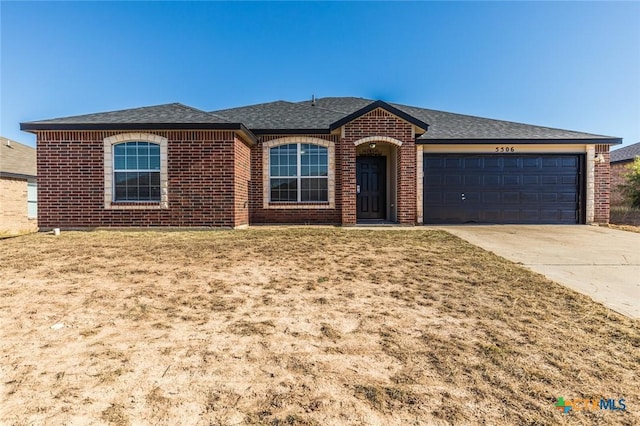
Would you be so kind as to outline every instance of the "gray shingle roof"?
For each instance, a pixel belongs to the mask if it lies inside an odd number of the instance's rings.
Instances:
[[[34,177],[37,175],[36,156],[36,150],[31,147],[0,136],[0,175],[12,177]]]
[[[208,112],[177,103],[38,121],[21,124],[21,129],[26,131],[69,129],[99,130],[116,129],[122,130],[145,127],[152,128],[178,128],[239,129],[246,132],[250,139],[255,138],[247,128],[257,133],[293,133],[328,132],[352,118],[352,114],[379,106],[389,109],[420,128],[428,127],[428,131],[418,138],[418,142],[443,143],[454,141],[471,143],[489,140],[515,141],[535,143],[542,141],[566,142],[621,143],[620,139],[606,136],[451,113],[398,104],[353,97],[327,97],[309,101],[295,102],[279,101]]]
[[[618,139],[612,137],[581,132],[545,127],[459,114],[433,110],[393,103],[389,102],[390,105],[430,125],[428,131],[417,139],[422,141],[435,140],[514,139],[556,139],[561,140],[584,139]],[[362,108],[373,101],[368,99],[360,98],[320,98],[315,101],[316,107],[348,114]],[[311,101],[305,101],[301,104],[311,105]]]
[[[42,125],[53,124],[120,124],[124,123],[131,124],[168,123],[182,124],[185,123],[229,123],[229,121],[219,116],[194,108],[178,103],[160,105],[114,111],[74,116],[36,121],[24,124],[38,124]]]
[[[284,101],[274,101],[276,102],[265,103],[236,108],[215,111],[211,112],[232,121],[238,121],[243,123],[249,128],[253,130],[300,129],[320,129],[325,130],[329,129],[330,125],[346,115],[342,113],[326,109],[315,108],[309,105]]]
[[[610,155],[610,162],[613,163],[625,161],[632,161],[635,157],[640,156],[640,142],[633,144],[613,150]]]

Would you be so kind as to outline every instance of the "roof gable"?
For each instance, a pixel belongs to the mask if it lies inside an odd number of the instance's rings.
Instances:
[[[367,105],[349,114],[337,121],[331,124],[330,129],[333,130],[343,126],[359,117],[368,113],[378,108],[381,108],[394,115],[426,132],[429,127],[429,124],[383,101],[378,100]]]

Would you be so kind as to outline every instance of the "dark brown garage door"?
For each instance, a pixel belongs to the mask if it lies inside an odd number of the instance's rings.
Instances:
[[[583,222],[581,173],[583,156],[577,155],[438,155],[424,154],[424,223],[499,223],[522,224],[573,224]]]

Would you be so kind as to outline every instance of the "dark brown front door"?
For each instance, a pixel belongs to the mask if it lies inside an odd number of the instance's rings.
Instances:
[[[386,157],[359,156],[356,161],[357,189],[357,219],[386,219]]]

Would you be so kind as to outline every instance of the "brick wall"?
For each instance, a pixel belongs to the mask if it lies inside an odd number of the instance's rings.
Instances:
[[[0,234],[17,234],[29,232],[33,232],[37,230],[37,220],[28,218],[27,211],[28,196],[27,184],[26,180],[7,178],[0,178]]]
[[[38,210],[40,226],[44,229],[56,227],[64,228],[107,227],[133,226],[137,227],[160,226],[198,227],[221,226],[234,226],[247,221],[238,205],[244,206],[246,196],[240,199],[247,173],[242,166],[238,169],[240,177],[235,179],[235,154],[245,155],[245,169],[247,150],[241,148],[232,131],[151,131],[147,132],[168,138],[168,209],[140,209],[132,210],[104,209],[104,163],[103,138],[126,132],[75,131],[37,132],[39,181],[38,190]]]
[[[357,220],[356,211],[356,149],[354,143],[361,139],[372,136],[386,136],[402,142],[402,146],[398,148],[397,189],[397,215],[399,223],[415,225],[416,221],[416,148],[411,125],[382,109],[378,108],[360,117],[345,125],[344,136],[340,141],[341,159],[340,167],[342,175],[342,223],[346,225],[355,224]]]
[[[603,161],[596,161],[594,165],[594,181],[595,185],[594,192],[594,222],[602,224],[609,224],[610,204],[610,190],[611,186],[609,145],[595,145],[595,152],[596,156],[602,154]]]
[[[264,208],[263,203],[264,186],[263,179],[263,161],[262,144],[269,141],[285,137],[291,135],[262,135],[259,139],[258,145],[251,148],[251,156],[250,209],[250,223],[254,224],[277,223],[304,224],[339,224],[341,220],[340,212],[341,208],[341,173],[337,166],[335,172],[335,195],[336,203],[335,208],[331,209],[324,208],[320,209],[306,208]],[[322,135],[311,134],[304,135],[333,142],[335,146],[335,158],[336,164],[340,164],[341,153],[339,151],[338,135]]]
[[[249,225],[249,185],[251,177],[251,149],[242,140],[237,137],[234,140],[234,163],[233,161],[234,170],[233,174],[235,195],[234,200],[234,226]]]
[[[625,174],[629,173],[628,172],[627,166],[632,163],[631,159],[630,161],[620,162],[611,164],[610,168],[611,182],[611,199],[610,201],[612,206],[628,205],[628,201],[626,201],[624,196],[619,187],[626,183]]]

